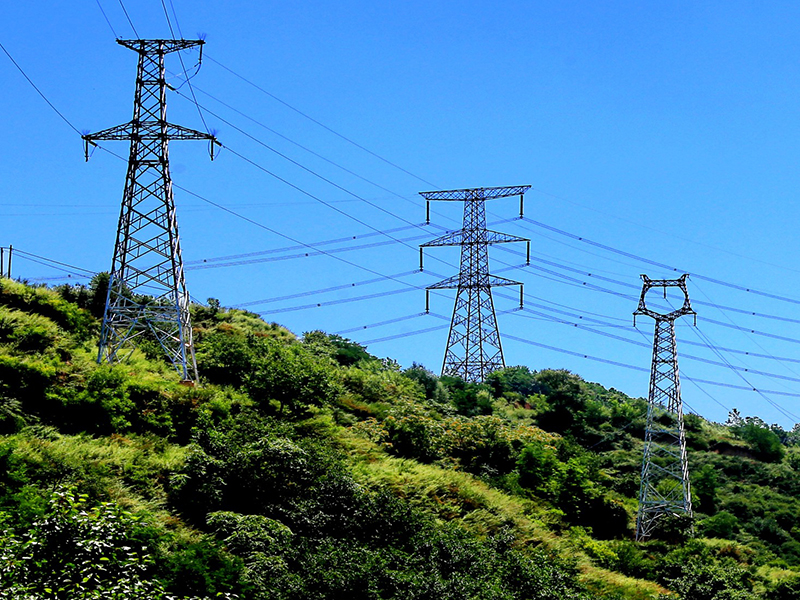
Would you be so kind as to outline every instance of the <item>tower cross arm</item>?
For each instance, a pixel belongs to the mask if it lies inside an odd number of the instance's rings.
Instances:
[[[452,246],[461,245],[464,241],[464,234],[463,229],[455,232],[451,232],[420,245],[420,247]]]
[[[93,133],[83,135],[82,139],[90,143],[96,141],[108,140],[157,139],[182,140],[209,140],[216,144],[220,145],[215,136],[209,133],[205,133],[178,125],[156,121],[132,121],[127,123]]]
[[[460,201],[472,199],[490,199],[521,195],[530,189],[530,185],[522,186],[491,187],[485,188],[471,188],[452,190],[434,191],[420,192],[420,195],[429,200],[452,201]]]
[[[205,44],[205,40],[165,39],[128,39],[130,40],[117,39],[118,44],[142,54],[147,54],[158,53],[165,54],[180,50],[188,49],[197,46],[201,47]]]
[[[497,276],[493,275],[489,275],[489,287],[496,287],[511,286],[522,285],[521,282]]]
[[[521,285],[521,282],[516,281],[501,277],[492,275],[488,275],[488,281],[477,281],[463,280],[459,274],[445,279],[429,286],[426,289],[430,290],[435,289],[451,289],[460,288],[465,289],[476,288],[485,289],[493,287],[512,286]]]
[[[454,289],[459,287],[461,278],[459,274],[455,276],[452,276],[427,287],[428,290],[435,289]]]
[[[686,281],[689,274],[684,274],[677,279],[652,279],[642,273],[643,286],[638,306],[634,314],[634,321],[636,316],[645,315],[657,320],[664,320],[673,321],[682,316],[687,315],[695,315],[696,321],[696,313],[691,306]],[[663,288],[666,297],[666,287],[677,287],[684,293],[684,304],[679,308],[667,313],[660,313],[651,309],[647,306],[646,297],[649,290],[653,288]]]
[[[487,237],[480,236],[476,237],[465,234],[464,230],[460,230],[455,232],[451,232],[420,245],[422,247],[451,246],[458,246],[476,244],[491,244],[515,242],[529,242],[530,240],[526,238],[489,230],[484,230]]]
[[[517,236],[494,231],[490,230],[486,230],[487,237],[486,242],[489,244],[516,242],[529,242],[530,239]]]

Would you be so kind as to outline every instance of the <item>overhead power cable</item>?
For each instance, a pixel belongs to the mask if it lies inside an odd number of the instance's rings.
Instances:
[[[585,311],[559,303],[554,302],[524,293],[525,303],[524,313],[532,306],[558,314],[562,314],[601,326],[619,329],[627,329],[631,326],[618,325],[608,321],[623,321],[619,318]],[[773,355],[768,353],[760,353],[722,346],[716,346],[717,349],[724,352],[756,358],[761,358],[784,362],[800,363],[800,358]],[[535,302],[531,302],[530,298],[557,305],[568,310],[560,310]],[[691,340],[682,340],[683,344],[706,348],[704,343]],[[513,300],[511,296],[498,292],[494,292],[500,297]],[[565,322],[570,325],[581,326],[577,323]],[[601,318],[586,317],[586,314]],[[548,320],[555,320],[551,316]]]
[[[371,225],[324,200],[271,171],[262,165],[247,157],[226,145],[222,144],[222,147],[227,149],[231,153],[260,170],[299,192],[311,198],[316,200],[338,213],[374,231],[378,232],[416,252],[418,248],[401,241],[397,238]],[[452,264],[434,255],[433,259],[446,265],[451,268],[454,268]],[[402,220],[407,222],[404,218]]]
[[[382,240],[384,241],[374,242],[367,244],[330,249],[324,252],[319,250],[308,252],[304,252],[287,255],[267,257],[261,257],[228,262],[221,262],[205,264],[196,264],[186,267],[186,271],[221,268],[257,264],[268,262],[275,262],[300,258],[305,258],[317,256],[329,256],[333,254],[363,250],[395,244],[396,242],[392,240]],[[424,239],[429,236],[411,236],[413,237],[401,238],[398,241],[402,243]]]
[[[194,75],[190,76],[187,71],[181,51],[177,52],[185,80],[185,82],[188,86],[193,100],[202,123],[206,132],[209,133],[209,129],[199,104],[197,101],[195,92],[191,80],[193,76],[198,73],[200,64],[198,60],[198,68]],[[161,3],[168,26],[173,40],[175,40],[175,35],[167,7],[165,1],[161,0]],[[177,22],[177,14],[176,16],[176,24]]]
[[[682,353],[681,356],[683,358],[716,366],[728,368],[737,372],[744,372],[752,374],[765,376],[771,378],[800,383],[800,377],[794,377],[782,375],[751,368],[733,365],[728,361],[722,357],[717,348],[707,345],[704,346],[711,350],[723,360],[721,362],[694,355]],[[594,329],[590,326],[571,322],[553,317],[524,306],[520,313],[530,313],[547,318],[552,321],[586,331],[615,340],[645,348],[652,348],[651,344],[645,343],[608,332]],[[517,316],[526,316],[517,312]]]
[[[264,311],[255,311],[260,315],[269,315],[323,307],[360,301],[378,298],[383,298],[388,296],[417,291],[424,290],[424,287],[412,287],[380,292],[354,297],[327,301],[277,309]]]
[[[311,295],[321,294],[348,289],[359,286],[382,282],[387,280],[387,278],[382,277],[350,283],[313,290],[264,299],[251,301],[232,305],[232,308],[244,308],[252,306],[294,299]],[[395,274],[388,277],[402,277],[420,272],[417,270],[412,271],[408,271]]]
[[[586,271],[557,262],[541,258],[532,253],[529,260],[541,263],[571,272],[576,273],[602,281],[629,288],[639,290],[641,286],[609,277]],[[798,324],[800,324],[800,319],[796,319],[788,317],[759,312],[718,304],[708,301],[694,299],[692,303],[698,306],[707,306],[718,309],[756,317]],[[500,250],[519,256],[526,256],[526,255],[512,248],[505,247],[501,247]]]
[[[169,2],[175,22],[177,28],[180,36],[183,40],[183,36],[174,5],[173,0],[169,0]]]
[[[106,22],[111,30],[113,35],[115,39],[120,39],[116,32],[107,15],[100,2],[100,0],[96,0],[97,5],[101,12]]]
[[[81,132],[59,111],[45,95],[35,84],[11,55],[2,43],[0,43],[0,47],[23,76],[39,95],[62,120],[74,131],[81,136]]]
[[[419,207],[419,203],[388,188],[351,170],[335,161],[330,159],[270,127],[261,121],[243,112],[199,87],[195,85],[195,89],[218,103],[264,129],[321,160],[371,185],[396,197]]]
[[[91,276],[97,275],[97,272],[72,265],[25,251],[18,248],[14,248],[14,252],[19,255],[27,256],[39,259],[51,263],[72,269],[76,271],[81,271]]]
[[[126,18],[134,33],[137,39],[141,39],[127,11],[123,2],[123,0],[119,0],[119,3],[124,13]]]
[[[421,312],[378,322],[342,330],[335,332],[334,335],[341,335],[354,332],[377,327],[380,327],[425,316],[425,313]]]
[[[797,273],[800,273],[800,270],[745,255],[726,249],[708,244],[686,237],[662,231],[653,227],[600,210],[596,206],[579,203],[575,201],[546,191],[541,189],[532,188],[532,191],[573,204],[582,208],[596,212],[643,229],[647,229],[663,235],[692,243],[710,249],[770,266]]]
[[[210,205],[273,234],[300,245],[316,250],[313,246],[278,231],[183,187],[173,183],[173,187],[181,190]],[[27,81],[49,106],[71,129],[80,135],[80,131],[56,108],[27,75],[2,44],[0,42],[0,47]],[[387,277],[400,283],[416,289],[413,284],[409,284],[399,279],[387,276],[375,270],[361,265],[334,254],[327,254],[332,258],[358,269],[371,273],[380,277]],[[307,192],[259,166],[263,170],[313,199],[324,202]],[[97,143],[96,147],[122,161],[127,162],[126,158],[111,150]],[[121,0],[119,1],[132,27],[133,25]],[[248,162],[252,162],[234,151],[233,152]],[[380,232],[376,228],[366,225],[371,229]],[[324,254],[325,250],[319,250]],[[134,32],[138,36],[134,27]]]
[[[748,385],[752,386],[752,384],[741,372],[742,370],[747,371],[749,370],[738,368],[727,360],[714,346],[710,339],[702,330],[696,328],[695,333],[703,340],[707,342],[708,346],[734,373],[738,377]],[[800,417],[792,413],[771,399],[763,391],[757,390],[758,394],[772,406],[786,417],[798,421]],[[749,371],[754,373],[761,374],[754,371]],[[793,379],[787,377],[784,379]],[[798,379],[794,378],[795,382]]]
[[[376,158],[402,172],[434,188],[438,188],[437,185],[417,175],[367,148],[338,132],[285,101],[211,57],[207,56],[208,59],[241,80],[305,118],[352,145]]]
[[[237,126],[206,107],[202,107],[205,111],[253,141],[287,161],[341,191],[371,206],[376,209],[408,224],[423,228],[426,226],[422,223],[414,223],[357,194],[295,160],[274,148],[268,144]],[[255,166],[259,166],[254,161],[247,159],[241,154],[235,152],[233,153]],[[346,212],[335,209],[342,214],[357,220]],[[328,202],[319,200],[325,205],[333,208]],[[272,176],[277,177],[274,173],[263,169]],[[178,90],[174,90],[177,94],[182,95]],[[285,179],[277,178],[285,183]],[[201,104],[195,103],[200,108]]]
[[[632,302],[638,301],[638,297],[618,292],[590,283],[535,265],[529,265],[529,268],[547,273],[571,283],[579,287],[583,287],[608,294],[623,298]],[[800,339],[790,337],[763,331],[730,323],[726,323],[709,317],[702,316],[697,319],[726,328],[738,330],[743,332],[796,344],[800,344]]]
[[[27,261],[51,268],[55,270],[63,272],[82,277],[91,277],[91,275],[87,275],[77,270],[73,270],[57,266],[50,263],[27,256],[21,254],[16,258]],[[15,250],[16,253],[16,247]]]
[[[624,251],[568,232],[552,226],[524,217],[524,221],[545,229],[584,243],[603,249],[616,254],[628,257],[659,268],[674,272],[689,273],[692,277],[727,287],[773,299],[794,304],[800,304],[800,299],[793,298],[769,292],[763,291],[737,284],[728,282],[707,276],[688,270],[683,270]]]
[[[261,229],[288,240],[292,242],[314,250],[318,250],[324,253],[326,252],[286,234],[280,232],[251,218],[245,216],[184,187],[174,184],[174,187],[181,190],[190,195],[222,210]],[[329,256],[334,259],[358,269],[368,272],[379,277],[393,280],[410,287],[416,289],[413,285],[391,276],[386,275],[368,267],[363,266],[335,254],[326,254]]]
[[[302,249],[307,249],[308,247],[301,244],[271,249],[200,259],[185,262],[184,264],[189,265],[203,264],[222,261],[227,261],[257,257],[273,254],[277,254],[285,252],[290,252]],[[384,231],[390,233],[396,233],[414,228],[408,226],[405,226],[377,232],[369,232],[362,234],[348,236],[312,242],[308,242],[309,245],[315,247],[343,243],[359,239],[383,235]]]
[[[649,372],[649,369],[642,367],[611,360],[582,353],[568,350],[522,338],[506,333],[503,338],[511,339],[529,345],[590,360],[641,372]],[[787,392],[774,390],[766,390],[760,389],[750,386],[744,386],[685,376],[687,375],[682,374],[682,379],[691,380],[700,383],[734,389],[778,395],[800,398],[800,393]]]

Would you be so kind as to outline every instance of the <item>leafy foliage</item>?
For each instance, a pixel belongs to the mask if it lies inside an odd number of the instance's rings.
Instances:
[[[725,426],[689,414],[685,419],[696,518],[692,540],[687,522],[643,544],[633,542],[646,403],[563,370],[512,367],[494,372],[481,384],[437,376],[417,363],[406,369],[343,337],[313,330],[301,338],[246,311],[223,309],[216,300],[191,307],[202,385],[183,387],[159,353],[143,346],[122,366],[97,365],[91,341],[101,315],[108,280],[99,275],[89,287],[36,288],[0,280],[0,530],[0,598],[161,598],[234,594],[243,599],[370,598],[580,599],[598,597],[652,600],[669,589],[672,597],[717,600],[798,598],[800,571],[800,426],[787,430],[735,412]]]
[[[21,536],[6,528],[0,540],[0,598],[11,600],[34,598],[69,599],[73,598],[135,600],[157,600],[167,597],[163,585],[154,576],[154,561],[148,550],[147,531],[136,516],[112,503],[90,506],[87,496],[68,489],[53,492],[46,513]]]

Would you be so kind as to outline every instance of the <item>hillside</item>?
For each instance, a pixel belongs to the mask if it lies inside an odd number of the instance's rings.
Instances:
[[[2,278],[0,282],[0,574],[0,599],[71,598],[410,599],[609,599],[782,600],[800,598],[800,434],[734,414],[726,426],[690,414],[686,420],[696,517],[693,537],[686,523],[675,523],[654,540],[638,545],[633,537],[646,403],[565,371],[511,366],[480,385],[435,375],[420,365],[405,369],[342,337],[311,331],[301,337],[245,311],[193,306],[200,386],[183,386],[156,348],[144,344],[125,364],[112,367],[95,363],[100,304],[91,287],[34,288]]]

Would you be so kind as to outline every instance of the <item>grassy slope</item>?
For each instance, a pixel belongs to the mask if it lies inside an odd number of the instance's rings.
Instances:
[[[252,404],[252,400],[240,392],[211,385],[195,390],[183,388],[169,367],[137,351],[125,367],[99,368],[93,360],[97,320],[53,292],[3,280],[0,284],[0,368],[5,375],[0,413],[5,429],[21,431],[0,437],[0,446],[10,449],[18,473],[28,473],[41,489],[63,482],[78,482],[86,490],[148,515],[171,548],[198,540],[203,534],[184,523],[167,501],[167,485],[171,476],[184,465],[188,452],[188,431],[206,418],[213,422]],[[314,420],[324,423],[327,433],[345,451],[352,476],[365,486],[386,489],[439,520],[457,522],[480,538],[511,527],[519,547],[542,547],[577,562],[581,580],[597,597],[608,596],[645,600],[666,592],[661,585],[604,568],[603,554],[611,547],[568,525],[549,500],[511,493],[446,461],[426,462],[395,456],[346,424],[389,413],[404,384],[392,375],[342,371],[346,389],[337,408],[321,408]],[[784,460],[770,465],[754,459],[747,445],[721,426],[702,421],[690,435],[692,467],[710,465],[720,473],[716,507],[736,514],[742,522],[769,518],[775,511],[775,495],[789,513],[800,507],[793,495],[800,486],[793,468],[797,455],[791,451]],[[756,591],[764,592],[768,584],[795,574],[800,555],[791,554],[794,532],[781,529],[766,541],[752,528],[737,532],[737,542],[708,538],[700,541],[715,556],[733,556],[741,566],[754,570]],[[616,494],[626,507],[631,527],[635,505],[631,494],[641,455],[641,443],[634,435],[616,433],[609,427],[604,452],[604,472],[610,475],[609,494]],[[287,341],[295,339],[287,330],[240,312],[229,312],[226,317],[204,322],[198,329],[198,341],[219,332],[244,333]],[[107,420],[103,424],[70,420],[61,432],[38,423],[47,422],[56,403],[63,412],[78,411],[88,419],[99,413]],[[588,383],[589,390],[604,402],[626,402],[622,395]],[[531,420],[526,411],[514,408],[514,418]],[[378,401],[368,395],[367,385],[376,385]],[[97,396],[86,395],[93,384],[102,388]],[[740,506],[744,497],[751,506]]]

